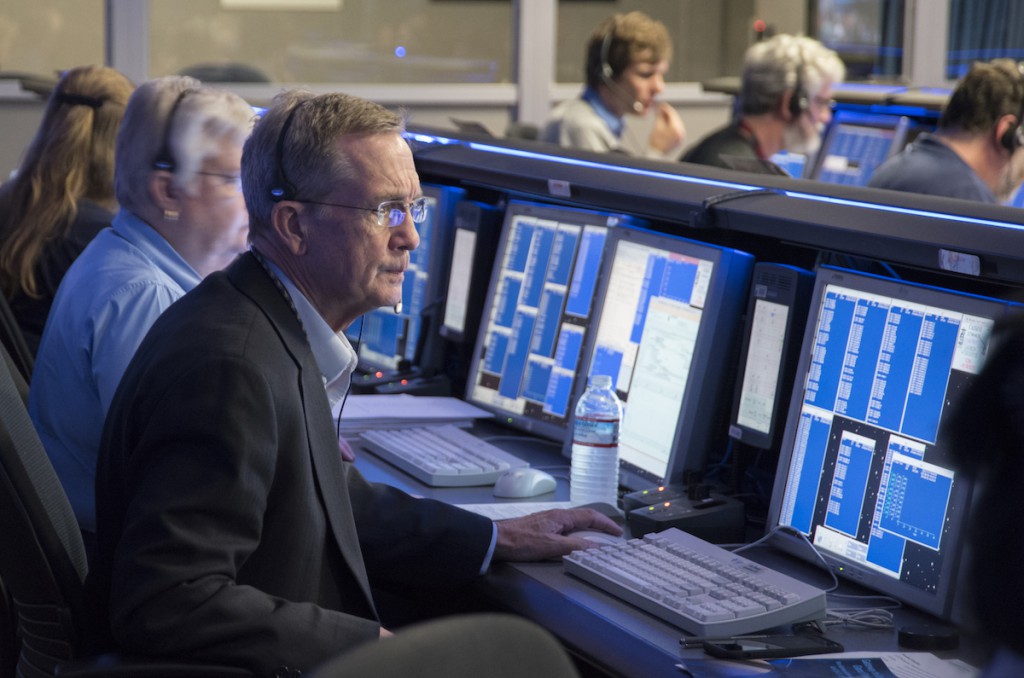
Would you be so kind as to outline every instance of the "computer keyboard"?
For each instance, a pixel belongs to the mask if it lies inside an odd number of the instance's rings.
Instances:
[[[513,468],[528,467],[528,463],[454,425],[434,425],[396,429],[382,429],[366,431],[360,435],[364,445],[373,453],[412,475],[425,484],[434,487],[456,487],[494,484],[500,475]]]
[[[565,571],[690,633],[703,636],[728,636],[758,632],[780,625],[823,618],[827,607],[826,592],[675,528],[618,544],[574,552],[563,559]]]

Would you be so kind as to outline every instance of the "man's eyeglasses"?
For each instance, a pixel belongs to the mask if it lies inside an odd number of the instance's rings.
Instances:
[[[423,223],[427,217],[428,199],[423,197],[408,203],[398,200],[384,201],[375,208],[369,208],[343,204],[300,199],[295,200],[298,202],[366,211],[376,214],[378,225],[394,228],[403,224],[407,213],[411,216],[414,223]]]
[[[214,177],[222,179],[225,185],[230,185],[235,190],[241,192],[242,188],[242,177],[239,175],[235,175],[223,173],[204,171],[197,171],[196,174],[206,176]]]

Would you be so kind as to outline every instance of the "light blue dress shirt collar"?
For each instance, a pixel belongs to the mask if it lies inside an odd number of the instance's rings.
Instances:
[[[162,235],[133,213],[125,209],[120,209],[112,221],[112,227],[115,232],[127,241],[149,255],[160,270],[169,277],[185,291],[191,290],[201,282],[201,276],[171,245]]]
[[[265,259],[266,263],[283,284],[291,297],[300,320],[304,328],[317,365],[321,372],[332,410],[348,391],[352,375],[358,363],[358,357],[343,332],[334,332],[306,297],[273,261]]]
[[[599,117],[607,124],[609,128],[616,137],[621,137],[624,129],[624,122],[622,118],[614,115],[604,104],[595,89],[587,87],[583,93],[582,98],[589,103]]]

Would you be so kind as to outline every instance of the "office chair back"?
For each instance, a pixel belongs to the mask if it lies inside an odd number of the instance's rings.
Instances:
[[[82,642],[75,622],[83,617],[84,602],[82,584],[87,570],[86,557],[77,523],[62,487],[36,434],[15,381],[5,359],[0,369],[0,576],[9,592],[18,626],[21,644],[18,662],[18,674],[27,678],[53,675],[56,665],[77,656]]]
[[[0,362],[0,580],[9,595],[18,637],[0,640],[0,648],[17,647],[16,675],[20,678],[42,678],[57,675],[79,678],[130,676],[134,678],[232,678],[251,677],[251,673],[240,668],[164,659],[122,657],[118,655],[88,656],[98,620],[89,618],[84,587],[87,565],[83,542],[72,508],[33,427],[5,354]],[[7,657],[0,656],[0,671],[10,663]]]
[[[34,356],[11,310],[8,300],[0,293],[0,342],[6,350],[8,364],[15,365],[21,378],[26,384],[30,381],[34,363]]]

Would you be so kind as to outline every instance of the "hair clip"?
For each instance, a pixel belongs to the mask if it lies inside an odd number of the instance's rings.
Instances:
[[[104,99],[74,93],[70,93],[61,91],[56,93],[56,98],[60,101],[72,105],[81,105],[88,106],[94,109],[101,107],[104,103]]]

